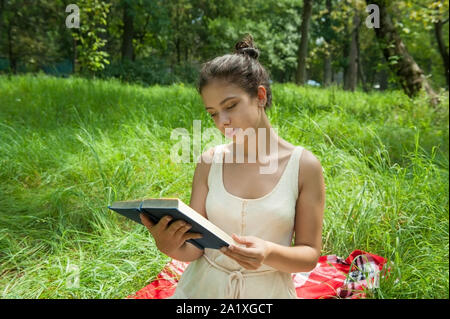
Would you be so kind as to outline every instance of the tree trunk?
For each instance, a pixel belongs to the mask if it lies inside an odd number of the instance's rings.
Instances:
[[[367,86],[367,80],[365,75],[364,72],[361,54],[360,47],[360,40],[359,33],[358,31],[356,39],[357,49],[357,60],[358,78],[360,79],[362,87],[365,92],[368,92],[369,90]]]
[[[374,88],[374,84],[376,72],[370,72],[367,80],[368,82],[369,88],[372,89]]]
[[[126,59],[133,60],[134,55],[133,40],[134,33],[133,16],[132,9],[126,0],[123,3],[123,23],[122,46],[121,50],[122,56],[122,62]]]
[[[298,64],[296,76],[296,83],[301,85],[305,84],[306,80],[306,60],[308,48],[308,44],[309,22],[311,17],[312,11],[312,0],[304,0],[303,3],[302,21],[301,28],[301,37],[298,54]]]
[[[324,86],[328,86],[331,84],[332,80],[332,68],[331,53],[328,51],[325,56],[324,61],[324,75],[323,84]],[[330,36],[331,30],[331,17],[332,5],[331,0],[326,0],[326,4],[327,12],[325,19],[325,29],[326,29],[324,37],[328,45],[330,45],[331,40]]]
[[[361,58],[360,53],[358,53],[358,78],[360,79],[362,87],[365,92],[368,92],[369,90],[367,86],[367,82],[366,77],[364,73]]]
[[[448,49],[447,49],[443,40],[442,34],[442,30],[443,24],[447,22],[448,20],[445,22],[438,20],[434,25],[435,34],[439,49],[439,51],[443,60],[444,67],[447,86],[448,89],[449,85],[449,58]]]
[[[345,62],[345,63],[342,68],[342,77],[340,80],[342,81],[343,85],[343,89],[344,89],[348,86],[347,82],[348,80],[349,62],[348,58],[350,54],[350,45],[349,41],[344,41],[344,42],[342,45],[342,55],[343,57],[347,57],[347,59]],[[350,38],[351,40],[351,36],[348,34],[347,33],[345,38]]]
[[[0,0],[0,35],[2,32],[3,26],[4,22],[3,22],[4,20],[3,15],[5,10],[4,9],[4,0]]]
[[[323,84],[324,86],[328,86],[331,85],[332,81],[332,68],[331,61],[331,57],[329,54],[325,57],[324,62],[324,79]]]
[[[177,64],[180,65],[181,61],[181,46],[180,42],[181,42],[179,38],[177,37],[175,41],[176,50],[177,56]]]
[[[8,56],[10,71],[15,74],[17,70],[17,59],[15,55],[14,56],[13,44],[14,42],[12,36],[12,24],[11,19],[7,20],[7,25],[4,20],[5,5],[5,1],[4,0],[0,0],[0,35],[4,26],[6,30],[8,49]],[[10,10],[8,11],[11,11],[11,7]]]
[[[381,70],[379,74],[379,80],[380,90],[383,91],[388,89],[389,83],[389,74],[387,70]]]
[[[180,33],[181,35],[180,28],[180,23],[179,19],[180,15],[179,4],[180,3],[176,2],[175,9],[175,35],[174,33],[175,41],[176,57],[177,65],[180,65],[181,61],[181,46]]]
[[[13,46],[12,31],[12,27],[10,22],[7,29],[8,45],[8,50],[10,70],[11,70],[13,74],[16,74],[17,72],[17,60],[15,55],[14,54]]]
[[[433,105],[436,105],[439,101],[438,97],[431,87],[424,75],[423,71],[417,64],[407,50],[403,42],[397,32],[394,24],[388,12],[388,0],[366,0],[367,5],[374,4],[378,6],[380,15],[380,27],[375,29],[376,37],[380,42],[384,56],[392,71],[396,74],[403,89],[406,94],[411,97],[416,96],[422,88],[426,91],[430,98]]]
[[[72,48],[73,48],[72,65],[72,73],[74,74],[76,73],[77,57],[77,41],[73,36]]]
[[[356,10],[355,11],[353,21],[351,36],[351,43],[349,53],[348,62],[349,60],[348,68],[346,74],[346,79],[344,82],[344,90],[355,91],[357,86],[358,72],[358,46],[357,48],[360,20],[360,18]]]

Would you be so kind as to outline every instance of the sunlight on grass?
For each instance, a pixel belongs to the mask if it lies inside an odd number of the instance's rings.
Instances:
[[[156,86],[148,88],[111,81],[88,80],[76,78],[60,79],[43,76],[0,77],[0,297],[5,298],[123,298],[150,283],[169,259],[158,251],[146,229],[110,212],[107,207],[112,201],[149,197],[178,197],[188,203],[195,163],[173,163],[169,158],[171,147],[177,142],[170,139],[171,130],[184,127],[192,134],[193,120],[202,120],[202,131],[214,125],[204,110],[200,98],[193,87],[188,85]],[[400,92],[349,93],[334,87],[323,89],[276,83],[273,87],[273,108],[267,113],[279,135],[294,145],[301,145],[313,152],[322,163],[326,183],[327,199],[323,232],[323,254],[346,256],[356,248],[383,256],[392,262],[390,274],[380,282],[380,288],[368,295],[373,298],[449,298],[448,259],[448,224],[448,160],[449,148],[448,95],[437,110],[430,109],[422,97],[412,101]]]

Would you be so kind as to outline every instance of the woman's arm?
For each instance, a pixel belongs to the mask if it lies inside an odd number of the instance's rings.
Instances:
[[[311,152],[304,150],[304,153],[300,160],[300,169],[302,173],[299,176],[299,195],[296,205],[296,212],[294,228],[295,232],[295,246],[289,247],[270,242],[251,236],[232,236],[237,242],[245,245],[247,247],[233,247],[224,251],[224,254],[234,259],[243,266],[249,269],[257,269],[261,264],[265,264],[281,271],[291,273],[311,271],[316,265],[320,256],[322,241],[322,229],[323,215],[325,204],[325,187],[321,163]]]
[[[295,243],[293,247],[288,247],[269,242],[269,253],[265,263],[270,266],[280,270],[293,273],[311,271],[316,265],[320,256],[322,241],[322,234],[323,214],[325,206],[325,186],[322,167],[319,161],[311,152],[305,150],[301,159],[300,166],[301,173],[299,177],[299,196],[296,204],[295,233]]]

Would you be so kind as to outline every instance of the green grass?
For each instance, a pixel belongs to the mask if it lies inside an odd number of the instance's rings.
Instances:
[[[10,78],[0,76],[0,297],[5,298],[123,298],[150,283],[169,259],[155,248],[154,242],[145,228],[112,213],[106,208],[112,201],[148,197],[178,197],[188,203],[195,163],[173,163],[168,155],[176,141],[169,138],[173,128],[185,128],[192,134],[193,120],[202,120],[202,130],[214,126],[203,109],[200,98],[193,87],[186,85],[144,88],[117,82],[73,78],[63,79],[41,76],[18,76]],[[449,138],[448,94],[443,95],[443,102],[436,110],[429,107],[422,96],[412,101],[401,92],[349,93],[336,88],[321,89],[275,84],[273,88],[274,107],[268,113],[272,124],[286,141],[310,149],[320,160],[324,169],[327,197],[323,231],[323,254],[334,254],[345,257],[356,248],[383,256],[389,260],[391,271],[369,298],[449,298],[449,215],[448,204]]]

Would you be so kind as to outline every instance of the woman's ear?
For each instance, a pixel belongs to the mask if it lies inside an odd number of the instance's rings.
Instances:
[[[260,85],[258,88],[258,106],[260,107],[264,107],[266,103],[267,100],[266,95],[266,90],[264,86]]]

